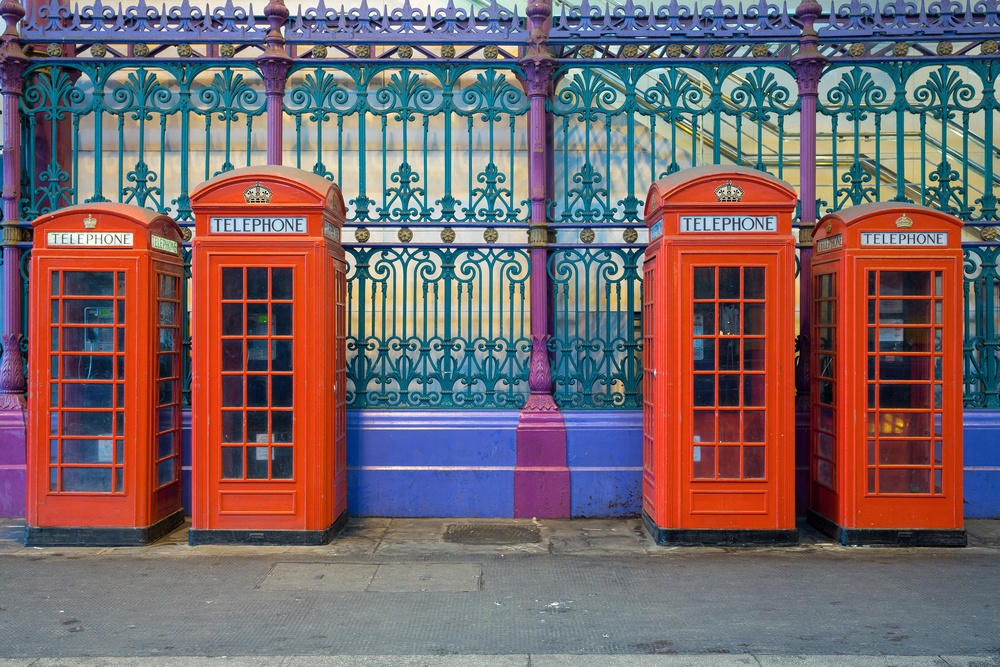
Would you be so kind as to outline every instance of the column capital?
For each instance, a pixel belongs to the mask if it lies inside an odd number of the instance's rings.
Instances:
[[[265,50],[255,61],[259,68],[264,79],[265,87],[265,93],[269,95],[282,94],[285,88],[287,74],[292,65],[292,60],[285,51],[285,41],[281,31],[283,25],[290,15],[289,11],[282,0],[270,0],[263,10],[263,15],[269,23],[270,28],[265,40]]]
[[[529,55],[519,62],[524,72],[527,91],[529,97],[548,97],[552,91],[552,73],[557,66],[557,62],[548,51],[547,47],[536,49],[528,46]]]
[[[799,48],[796,54],[790,58],[790,63],[796,74],[799,95],[818,95],[818,88],[820,77],[829,60],[818,50],[818,35],[815,30],[814,23],[821,13],[823,9],[817,0],[802,0],[796,10],[796,17],[801,20],[803,27],[799,42]]]

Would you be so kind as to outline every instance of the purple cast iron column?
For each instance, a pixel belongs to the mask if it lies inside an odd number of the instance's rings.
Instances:
[[[566,452],[566,430],[561,414],[552,397],[552,378],[547,349],[548,334],[547,219],[547,186],[551,147],[546,134],[546,102],[552,90],[552,75],[556,62],[547,45],[546,21],[551,14],[551,5],[541,0],[528,5],[526,12],[532,27],[524,57],[520,63],[525,75],[530,104],[528,130],[529,156],[529,191],[531,202],[529,241],[531,256],[531,331],[532,346],[528,382],[530,394],[520,416],[516,440],[517,454],[514,475],[514,517],[570,518],[570,483]]]
[[[256,60],[264,79],[267,102],[267,165],[282,165],[283,140],[282,136],[283,118],[283,99],[287,73],[292,65],[292,59],[285,53],[285,42],[280,29],[290,14],[282,0],[272,0],[265,7],[263,13],[270,25],[270,29],[265,39],[266,49]]]
[[[800,354],[796,375],[796,516],[803,516],[809,503],[810,450],[811,446],[810,417],[811,353],[810,341],[812,297],[811,262],[813,251],[811,233],[816,223],[816,131],[818,84],[827,60],[817,49],[818,37],[813,25],[823,9],[816,0],[803,0],[796,10],[796,16],[802,21],[803,27],[798,51],[791,59],[791,64],[796,73],[800,103],[800,277]]]
[[[18,106],[22,91],[23,75],[28,63],[19,45],[18,24],[25,14],[24,8],[14,0],[6,0],[0,4],[0,14],[7,24],[0,41],[0,91],[3,98],[4,145],[3,156],[3,190],[2,194],[3,220],[1,245],[3,250],[2,341],[3,353],[0,363],[0,516],[23,516],[25,507],[26,456],[25,385],[20,349],[21,335],[21,289],[19,242],[27,239],[27,234],[18,227],[18,204],[20,196],[21,150],[21,132]]]

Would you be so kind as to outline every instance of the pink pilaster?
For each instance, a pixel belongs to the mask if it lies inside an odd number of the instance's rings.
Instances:
[[[264,7],[264,16],[269,22],[270,28],[265,40],[266,47],[264,53],[255,60],[264,79],[267,111],[267,165],[282,165],[283,139],[282,135],[283,121],[283,99],[287,75],[292,65],[292,59],[287,55],[281,28],[290,12],[281,0],[272,0]]]
[[[555,61],[547,45],[547,20],[551,15],[551,5],[543,0],[529,4],[526,13],[531,23],[531,31],[522,64],[530,103],[528,133],[530,150],[529,167],[529,194],[531,202],[529,241],[531,252],[531,330],[532,347],[528,382],[530,393],[519,419],[516,442],[517,451],[514,475],[514,517],[565,518],[570,517],[570,483],[566,452],[566,431],[562,416],[552,397],[552,377],[547,348],[550,335],[548,331],[547,220],[547,178],[551,149],[547,136],[546,102],[552,90],[552,77]]]
[[[7,26],[0,42],[0,91],[3,101],[4,145],[3,157],[4,177],[2,197],[3,215],[2,238],[3,257],[2,334],[3,355],[0,359],[0,516],[23,516],[25,499],[25,397],[26,387],[20,349],[23,332],[21,328],[21,300],[20,251],[17,244],[27,237],[18,225],[18,202],[20,198],[20,177],[21,161],[19,101],[22,91],[23,75],[28,63],[19,45],[18,24],[26,11],[15,0],[6,0],[0,4],[0,12]]]
[[[816,128],[818,85],[827,60],[818,50],[818,37],[813,25],[823,9],[815,0],[802,0],[796,11],[796,16],[802,21],[803,27],[798,51],[790,60],[796,74],[800,104],[800,309],[799,362],[796,369],[796,516],[804,516],[809,500],[810,447],[811,443],[810,422],[811,350],[810,342],[812,299],[811,262],[813,252],[811,232],[816,223]]]

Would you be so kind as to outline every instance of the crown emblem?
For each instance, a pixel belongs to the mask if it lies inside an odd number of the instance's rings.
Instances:
[[[258,182],[255,185],[248,188],[244,191],[245,202],[249,204],[264,204],[269,203],[272,196],[272,191]]]
[[[897,228],[910,228],[913,224],[913,220],[904,214],[895,221]]]
[[[83,220],[84,225],[86,229],[94,229],[97,223],[97,219],[91,215],[87,215],[89,216]]]
[[[718,202],[740,202],[744,194],[743,189],[738,186],[733,185],[731,181],[727,181],[727,183],[719,187],[714,191]]]
[[[833,229],[832,221],[827,221],[825,228],[825,230],[827,234],[831,234]]]

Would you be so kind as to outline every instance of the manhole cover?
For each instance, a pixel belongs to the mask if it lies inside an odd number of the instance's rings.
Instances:
[[[445,541],[449,542],[467,544],[507,544],[536,543],[540,540],[538,528],[534,526],[493,524],[465,524],[449,526],[445,534]]]

